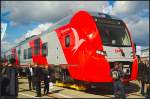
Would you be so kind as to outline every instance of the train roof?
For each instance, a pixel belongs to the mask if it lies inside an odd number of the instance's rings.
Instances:
[[[38,35],[32,35],[32,36],[27,38],[16,45],[10,49],[6,51],[6,52],[12,49],[13,48],[14,48],[20,45],[25,43],[26,42],[31,40],[34,39],[38,38],[40,36],[50,32],[63,25],[70,22],[71,19],[74,14],[71,14],[61,19],[56,21],[56,23],[55,23],[51,26],[45,31],[42,31],[44,32]],[[96,17],[100,17],[110,19],[122,20],[121,19],[112,15],[107,14],[98,12],[88,12],[91,16]]]
[[[104,13],[98,12],[89,12],[92,16],[97,17],[105,18],[109,19],[122,20],[120,18],[115,16]]]

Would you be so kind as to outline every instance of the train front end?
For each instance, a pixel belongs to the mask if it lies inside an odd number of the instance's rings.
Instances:
[[[112,78],[110,74],[110,72],[113,67],[115,62],[118,62],[122,64],[123,70],[125,72],[124,81],[128,81],[135,80],[137,75],[138,68],[137,64],[138,65],[136,56],[135,51],[134,44],[132,40],[129,32],[126,26],[122,20],[103,13],[90,13],[85,11],[81,11],[74,15],[74,16],[71,21],[71,27],[72,27],[77,31],[80,38],[84,40],[84,42],[82,43],[77,51],[79,54],[77,53],[73,54],[73,59],[77,59],[75,60],[80,65],[76,67],[69,67],[70,73],[72,78],[87,82],[98,83],[108,83],[112,82]]]
[[[109,64],[111,70],[114,66],[114,63],[117,62],[121,63],[122,64],[122,68],[124,72],[125,76],[124,77],[124,81],[127,82],[131,80],[135,80],[137,75],[137,60],[134,48],[134,44],[132,40],[129,32],[126,26],[122,20],[118,19],[108,15],[104,14],[99,14],[99,16],[93,16],[94,19],[100,36],[102,42],[103,50],[96,50],[96,53],[105,56],[105,58]]]

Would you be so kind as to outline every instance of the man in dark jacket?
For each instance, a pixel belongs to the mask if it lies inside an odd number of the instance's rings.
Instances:
[[[150,99],[150,70],[149,61],[147,60],[145,61],[146,69],[146,73],[145,71],[146,77],[146,99]]]
[[[124,99],[126,99],[126,97],[123,84],[122,83],[122,79],[124,74],[122,69],[122,65],[120,62],[120,65],[117,61],[116,63],[115,61],[114,66],[111,71],[111,75],[113,79],[113,83],[114,91],[115,98]]]
[[[44,81],[44,94],[48,94],[49,92],[49,84],[50,76],[50,72],[48,68],[48,65],[45,65],[45,67],[43,71]]]
[[[36,89],[37,96],[35,97],[41,97],[41,80],[43,72],[41,67],[36,63],[35,64],[35,74],[34,72],[35,76],[36,88]]]
[[[34,80],[33,76],[34,78],[34,67],[33,69],[31,64],[28,65],[30,66],[26,68],[26,73],[28,78],[29,86],[29,90],[32,90],[33,87],[34,90],[35,87]],[[32,87],[31,86],[32,84]]]
[[[139,56],[138,58],[138,80],[140,84],[141,89],[141,93],[144,97],[145,93],[144,92],[144,88],[146,81],[145,82],[146,79],[146,75],[145,74],[146,70],[146,66],[141,60]]]
[[[6,73],[6,69],[8,68],[8,63],[6,63],[2,66],[4,67],[1,67],[1,78],[0,76],[1,82],[0,81],[1,89],[1,96],[6,96],[10,94],[6,92],[8,91],[6,90],[9,84],[9,80]]]
[[[0,61],[0,97],[2,93],[2,85],[1,87],[3,79],[2,75],[3,63],[2,65]]]

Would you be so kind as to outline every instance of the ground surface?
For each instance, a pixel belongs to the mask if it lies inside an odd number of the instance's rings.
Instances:
[[[99,89],[96,90],[92,89],[94,90],[84,91],[79,91],[72,89],[59,87],[54,85],[53,89],[51,89],[52,93],[47,95],[43,95],[43,87],[42,90],[42,97],[40,98],[113,98],[113,92],[109,90]],[[35,90],[30,90],[29,92],[28,87],[28,82],[26,78],[19,78],[19,91],[18,98],[38,98],[34,96],[36,96]],[[141,96],[139,92],[140,90],[138,86],[138,82],[136,81],[132,81],[134,82],[130,82],[128,86],[125,86],[127,95],[127,98],[143,98],[145,97]]]

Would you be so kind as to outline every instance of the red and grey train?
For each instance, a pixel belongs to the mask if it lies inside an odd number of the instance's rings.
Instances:
[[[124,79],[128,81],[136,79],[138,67],[137,64],[137,60],[135,52],[135,47],[128,29],[124,22],[120,19],[110,15],[102,13],[89,12],[85,11],[79,11],[74,14],[66,17],[62,19],[52,26],[48,28],[45,32],[39,35],[31,37],[21,42],[14,47],[10,50],[5,53],[5,57],[8,61],[12,57],[16,59],[16,63],[20,66],[26,65],[29,63],[37,63],[41,65],[45,65],[47,64],[55,68],[64,69],[68,72],[68,76],[72,79],[79,81],[87,82],[92,83],[101,83],[112,82],[112,78],[110,75],[110,71],[116,61],[123,64],[123,69],[126,73],[126,77]],[[59,76],[63,76],[62,72]]]

